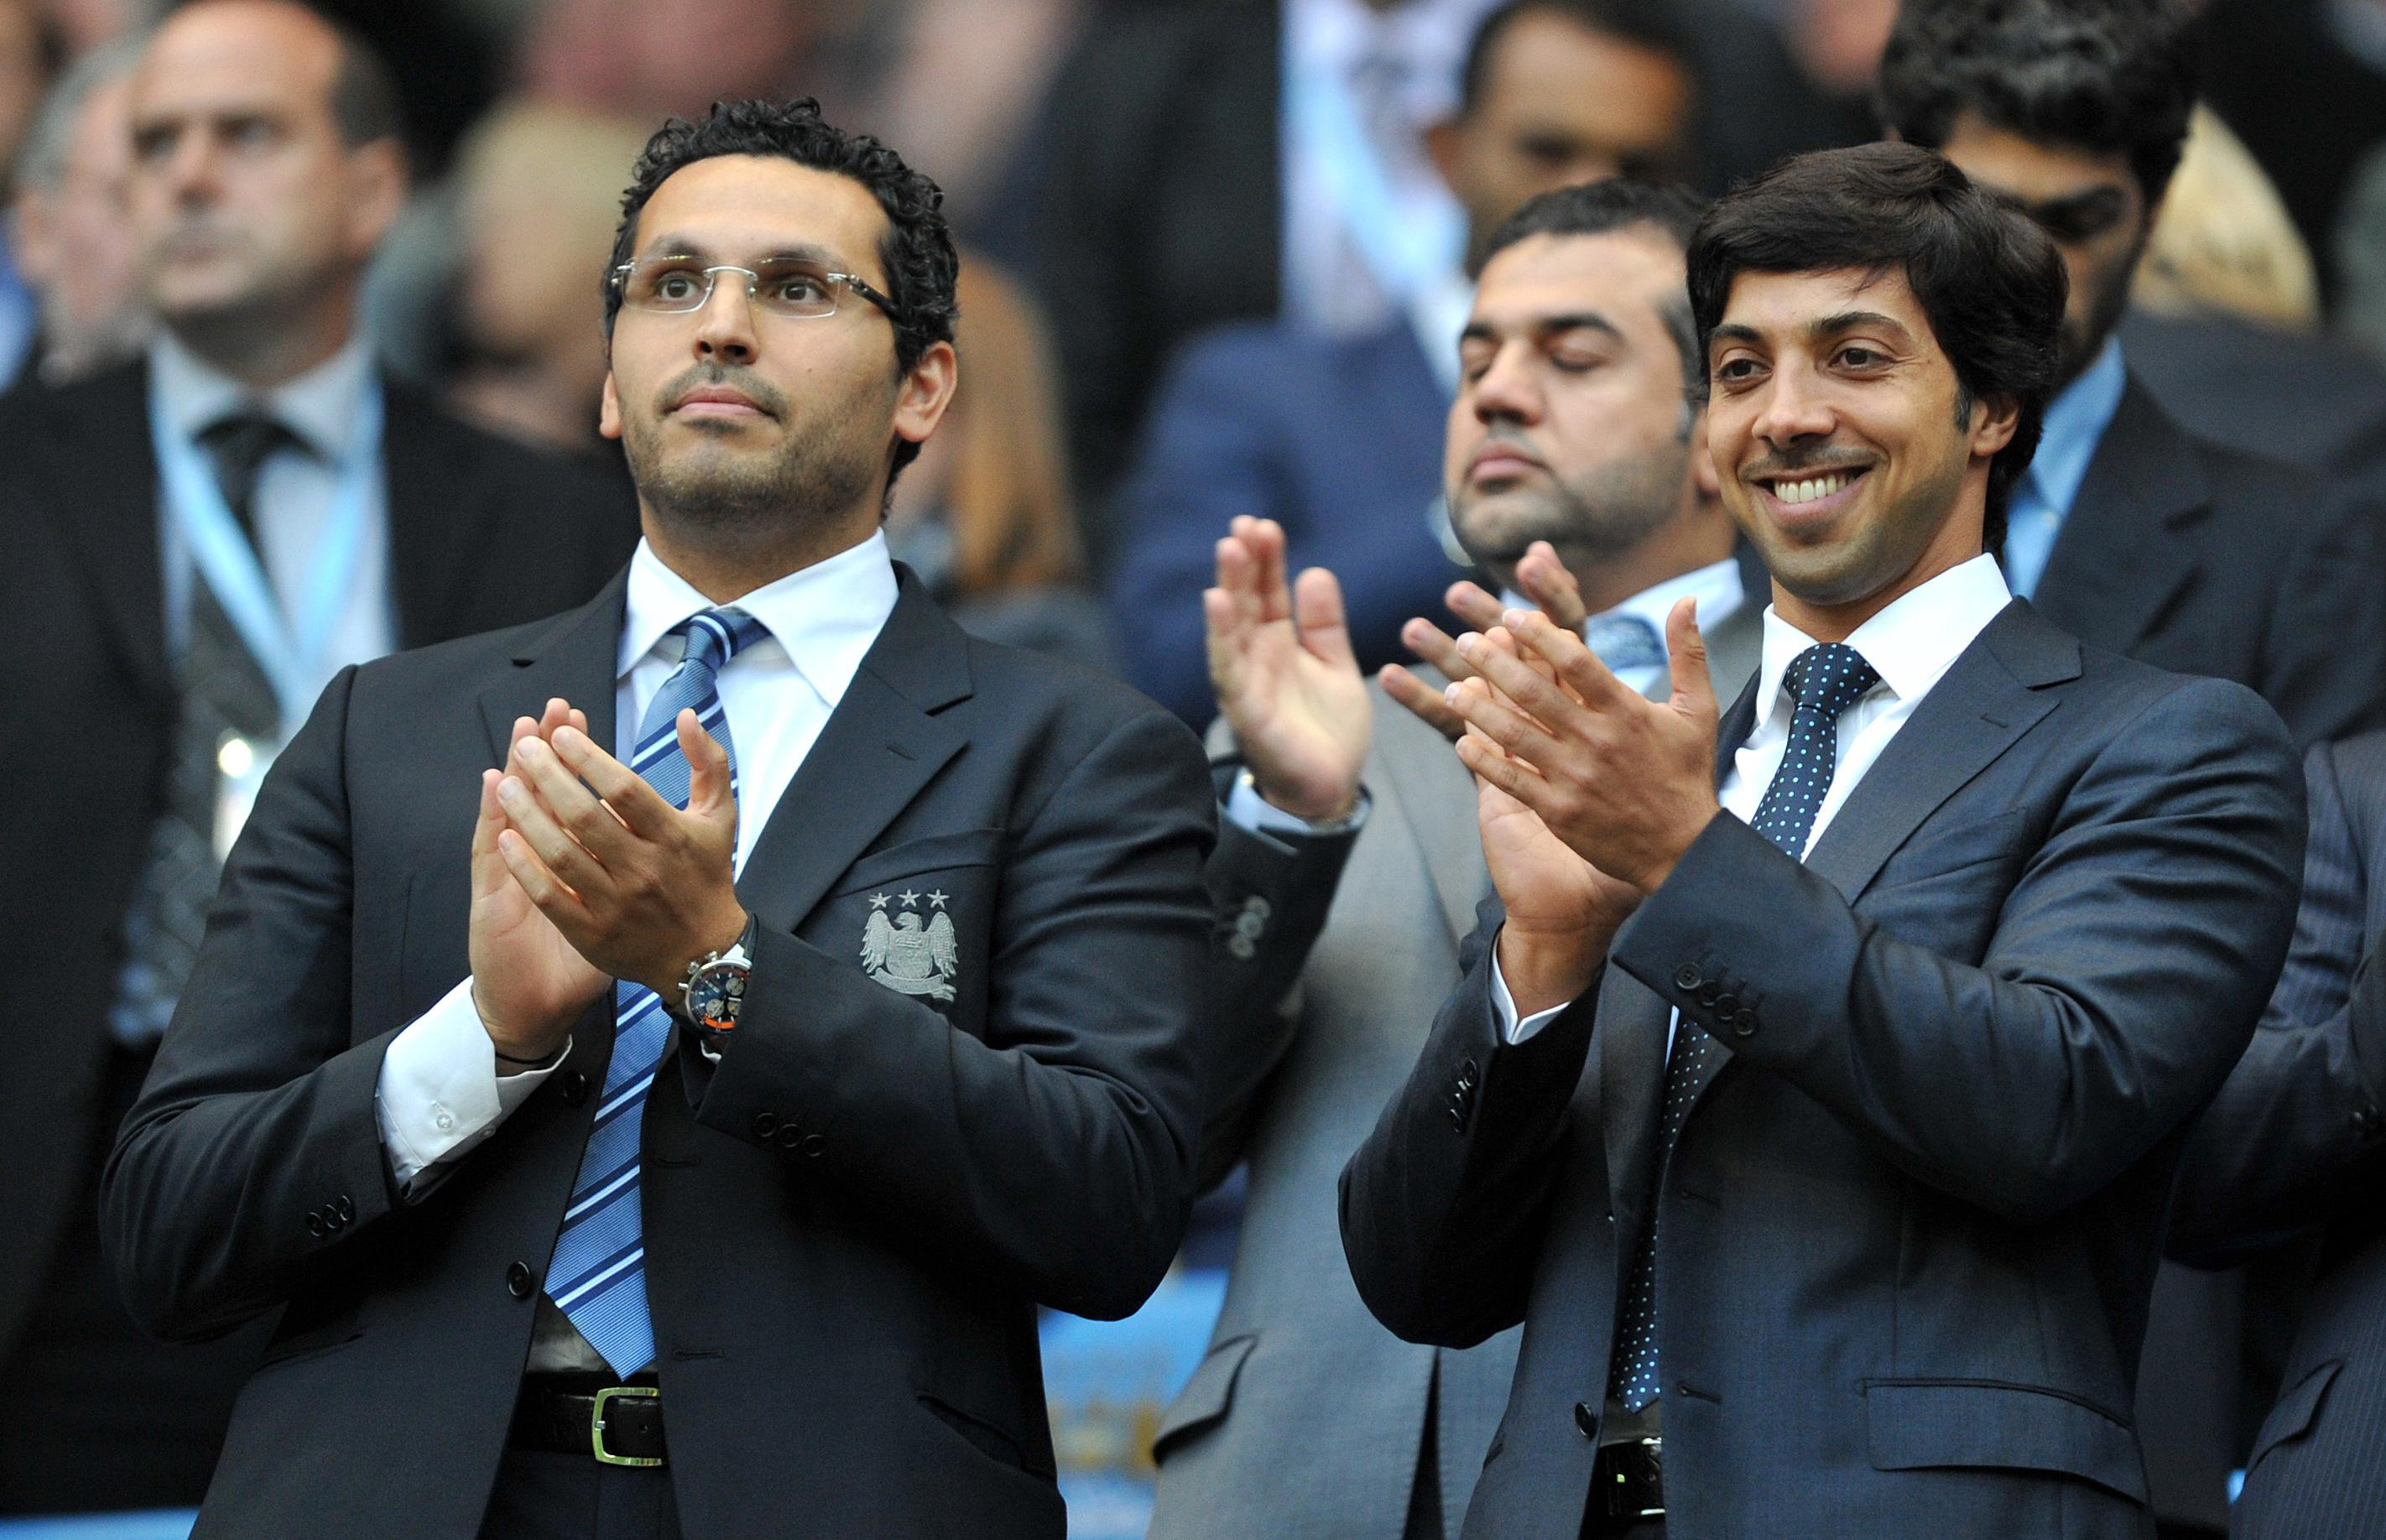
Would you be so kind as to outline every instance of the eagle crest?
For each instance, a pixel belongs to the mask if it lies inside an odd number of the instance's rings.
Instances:
[[[868,976],[883,985],[906,994],[947,1001],[954,1000],[959,961],[956,934],[949,914],[939,910],[924,920],[917,910],[902,910],[890,917],[885,908],[873,907],[867,921],[860,954]]]

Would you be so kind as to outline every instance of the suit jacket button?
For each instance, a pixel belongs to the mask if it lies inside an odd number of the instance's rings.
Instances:
[[[534,1279],[530,1270],[523,1262],[518,1260],[509,1265],[506,1276],[506,1286],[510,1296],[517,1299],[528,1299],[534,1292]]]
[[[566,1070],[559,1078],[561,1095],[568,1107],[577,1108],[585,1102],[589,1089],[589,1078],[580,1070]]]
[[[1674,975],[1674,983],[1676,988],[1683,991],[1695,991],[1705,982],[1700,970],[1693,965],[1686,963],[1678,967]]]
[[[1759,1024],[1757,1015],[1752,1009],[1743,1008],[1730,1019],[1731,1029],[1738,1037],[1746,1038],[1753,1035]]]
[[[766,1110],[755,1113],[750,1125],[755,1138],[766,1141],[772,1139],[779,1128],[779,1121],[773,1113]]]
[[[818,1133],[811,1133],[804,1136],[796,1146],[798,1153],[810,1158],[818,1158],[823,1154],[825,1146],[824,1136]]]
[[[1574,1409],[1574,1419],[1580,1433],[1588,1441],[1597,1438],[1599,1421],[1599,1410],[1587,1401],[1577,1403]]]
[[[327,1226],[324,1211],[320,1208],[309,1211],[306,1217],[306,1226],[310,1235],[320,1237],[326,1233]]]

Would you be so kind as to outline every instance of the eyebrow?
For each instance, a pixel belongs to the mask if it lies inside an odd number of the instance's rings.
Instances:
[[[647,244],[642,255],[646,257],[672,256],[684,257],[709,264],[723,261],[702,241],[671,232]],[[799,243],[770,250],[751,259],[758,261],[792,260],[816,263],[825,268],[849,271],[848,265],[825,248],[810,243]]]
[[[1879,311],[1852,310],[1822,317],[1807,324],[1803,331],[1810,340],[1824,340],[1867,327],[1884,328],[1896,332],[1900,336],[1909,335],[1905,324]],[[1710,345],[1718,342],[1761,343],[1764,339],[1759,330],[1745,324],[1726,322],[1717,324],[1710,332]]]
[[[1580,311],[1534,318],[1525,329],[1538,336],[1578,330],[1594,330],[1623,340],[1622,332],[1602,314],[1593,311]],[[1461,333],[1461,341],[1487,340],[1497,334],[1488,322],[1471,321]]]

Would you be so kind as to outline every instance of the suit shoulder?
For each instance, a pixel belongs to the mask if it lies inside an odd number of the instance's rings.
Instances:
[[[389,704],[418,699],[437,703],[451,703],[457,691],[475,691],[503,677],[521,659],[544,654],[561,634],[592,619],[592,607],[584,607],[517,625],[475,633],[379,657],[358,665],[354,691],[360,697]]]
[[[1199,739],[1173,713],[1114,677],[1069,659],[968,636],[967,641],[974,694],[1003,713],[1024,711],[1049,727],[1098,740],[1146,717],[1162,719],[1178,729],[1185,743],[1199,751]]]
[[[2079,687],[2084,719],[2102,723],[2105,737],[2141,733],[2161,723],[2198,736],[2272,747],[2290,763],[2299,761],[2289,732],[2275,709],[2255,691],[2238,682],[2174,671],[2082,643]]]

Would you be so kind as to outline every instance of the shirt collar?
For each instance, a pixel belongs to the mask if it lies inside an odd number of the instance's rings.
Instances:
[[[2044,415],[2041,436],[2027,474],[2040,501],[2061,516],[2067,516],[2097,447],[2116,411],[2126,385],[2127,373],[2118,339],[2109,336],[2093,363],[2051,401]]]
[[[260,405],[325,460],[337,461],[347,451],[364,393],[372,376],[372,350],[359,334],[324,363],[261,394],[213,367],[165,332],[151,342],[149,360],[170,426],[184,439],[195,441],[203,430],[241,409]]]
[[[898,585],[883,532],[874,531],[864,542],[750,592],[734,603],[765,626],[770,636],[752,645],[755,650],[775,645],[832,709],[841,699],[895,606]],[[618,677],[626,678],[638,662],[661,646],[674,662],[684,646],[669,633],[691,617],[717,607],[665,564],[642,538],[633,557],[627,580],[626,610],[618,659]]]
[[[1601,615],[1592,617],[1587,625],[1609,617],[1632,616],[1649,621],[1663,638],[1672,608],[1685,596],[1697,600],[1696,619],[1702,633],[1736,611],[1745,601],[1744,586],[1737,557],[1727,557],[1705,567],[1667,579],[1626,599]]]
[[[1984,553],[1926,582],[1890,603],[1845,639],[1880,675],[1884,684],[1899,700],[1912,700],[1928,692],[2013,597],[1995,558]],[[1768,607],[1764,616],[1764,635],[1755,722],[1770,720],[1781,698],[1783,677],[1790,661],[1816,642]]]

